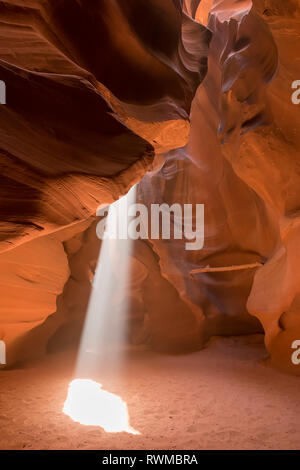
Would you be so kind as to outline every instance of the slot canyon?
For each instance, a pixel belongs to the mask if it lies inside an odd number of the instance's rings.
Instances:
[[[107,449],[300,450],[300,103],[300,0],[0,0],[0,168],[0,449]],[[203,244],[192,246],[191,239],[173,235],[178,227],[174,208],[202,207]],[[136,237],[109,240],[108,226],[115,207],[119,207],[118,224],[124,215],[123,203],[133,200],[137,207]],[[153,207],[171,207],[168,217],[170,237],[151,236]],[[190,228],[197,226],[195,211],[189,215]],[[106,223],[104,237],[99,236],[99,223]],[[112,409],[103,417],[103,408]],[[157,218],[164,221],[164,211]]]

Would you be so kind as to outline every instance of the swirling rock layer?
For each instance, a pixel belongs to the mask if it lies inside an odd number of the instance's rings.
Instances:
[[[0,106],[1,177],[0,204],[0,275],[3,286],[3,306],[0,310],[1,337],[9,343],[9,363],[16,362],[31,343],[38,352],[44,350],[51,335],[48,347],[54,350],[67,337],[79,339],[99,247],[92,222],[97,206],[114,201],[151,170],[139,184],[138,199],[148,206],[154,202],[205,204],[205,245],[203,250],[188,253],[180,240],[136,242],[132,262],[132,278],[127,300],[131,306],[132,339],[137,342],[150,342],[157,350],[184,351],[200,348],[210,336],[218,334],[240,334],[265,330],[267,347],[275,364],[296,374],[300,371],[291,361],[291,343],[300,338],[298,246],[299,216],[299,141],[298,107],[291,102],[292,82],[300,78],[300,68],[295,46],[299,33],[300,10],[297,0],[165,0],[94,0],[6,0],[0,4],[0,79],[6,83],[7,104]],[[23,291],[18,300],[4,295],[7,284]],[[208,265],[225,271],[191,275],[191,271]],[[41,264],[39,273],[33,255],[31,264],[22,259],[32,252],[38,254]],[[227,267],[253,265],[262,267],[226,272]],[[48,262],[51,250],[56,254]]]

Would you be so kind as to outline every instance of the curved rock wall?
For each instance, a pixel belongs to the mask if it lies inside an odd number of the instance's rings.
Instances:
[[[191,132],[188,144],[184,149],[166,154],[166,162],[159,172],[144,178],[140,185],[140,200],[150,207],[150,203],[187,204],[205,204],[205,246],[201,251],[185,251],[185,240],[154,240],[150,242],[158,256],[162,275],[175,287],[181,298],[189,306],[189,315],[197,320],[198,328],[201,332],[198,336],[198,348],[213,334],[239,334],[260,331],[260,323],[249,315],[246,304],[251,290],[255,269],[246,269],[242,271],[226,271],[231,266],[259,263],[264,264],[274,251],[279,241],[278,221],[271,208],[244,179],[236,174],[226,155],[237,155],[243,139],[242,135],[251,127],[255,127],[265,122],[268,116],[264,96],[266,85],[275,75],[277,68],[277,50],[270,32],[252,8],[252,2],[243,2],[243,8],[237,6],[233,9],[230,2],[215,2],[208,19],[208,26],[213,33],[208,60],[208,73],[198,90],[191,109]],[[171,334],[172,342],[171,348],[182,350],[182,329],[167,320],[164,343]],[[193,269],[207,266],[225,268],[224,272],[190,274]],[[186,319],[188,314],[178,307],[182,314],[182,324]],[[177,346],[173,343],[177,333],[178,339]],[[196,330],[191,320],[191,329]],[[164,308],[165,316],[169,315]]]
[[[24,357],[24,350],[40,352],[79,338],[99,246],[92,222],[98,204],[110,204],[147,174],[139,184],[138,200],[149,206],[153,202],[205,204],[205,245],[203,250],[188,253],[180,240],[136,241],[132,262],[133,271],[128,298],[131,308],[132,341],[151,343],[157,350],[184,351],[200,348],[210,336],[218,334],[241,334],[265,330],[267,347],[275,364],[296,374],[300,372],[291,362],[291,343],[300,338],[298,250],[299,152],[299,107],[291,102],[292,82],[300,78],[300,68],[296,48],[300,27],[300,9],[298,0],[164,0],[81,0],[6,0],[0,4],[0,79],[6,83],[7,104],[0,106],[1,175],[0,206],[1,241],[0,273],[4,307],[0,307],[0,335],[8,344],[9,365]],[[226,269],[222,272],[190,273],[207,266]],[[233,272],[225,268],[255,263],[256,267]],[[6,286],[14,286],[21,295],[5,297]],[[35,261],[40,259],[39,272]]]

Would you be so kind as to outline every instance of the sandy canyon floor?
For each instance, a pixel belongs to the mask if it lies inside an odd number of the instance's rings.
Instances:
[[[273,369],[268,361],[261,335],[243,337],[213,338],[205,349],[195,354],[184,356],[163,356],[147,351],[134,351],[125,363],[122,384],[115,382],[109,377],[101,377],[104,388],[121,396],[128,406],[131,424],[141,435],[122,433],[107,433],[100,428],[78,424],[62,413],[69,383],[73,378],[75,353],[66,352],[47,356],[41,361],[33,362],[17,369],[0,372],[0,449],[182,449],[300,449],[300,383],[299,378],[286,375]]]

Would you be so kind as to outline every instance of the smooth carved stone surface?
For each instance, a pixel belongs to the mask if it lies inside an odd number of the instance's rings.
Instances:
[[[277,222],[265,201],[235,173],[223,150],[238,152],[241,135],[249,127],[259,125],[266,117],[265,103],[262,98],[265,85],[274,77],[277,67],[277,50],[270,31],[252,9],[251,1],[243,5],[243,9],[229,9],[229,2],[217,2],[211,11],[208,24],[213,33],[208,60],[208,73],[198,90],[191,109],[191,132],[188,144],[183,150],[174,151],[166,156],[167,161],[157,173],[145,176],[139,187],[139,199],[150,207],[151,203],[192,204],[194,208],[197,203],[205,204],[205,246],[201,251],[187,251],[183,240],[152,240],[151,244],[159,260],[161,275],[175,287],[181,300],[185,302],[189,311],[181,315],[187,319],[189,314],[196,322],[197,327],[190,321],[190,332],[198,328],[198,348],[213,334],[239,334],[260,331],[260,322],[250,316],[246,307],[256,269],[198,274],[192,277],[191,271],[202,266],[221,267],[259,263],[263,263],[272,255],[279,237]],[[161,326],[166,316],[164,342],[171,335],[172,341],[171,349],[176,349],[176,336],[178,351],[184,347],[183,329],[168,320],[168,309],[161,309]],[[169,304],[174,305],[175,301],[170,294]],[[150,310],[150,318],[157,309]],[[166,290],[160,295],[164,298],[167,294]]]
[[[259,320],[265,331],[266,345],[274,364],[295,374],[300,374],[299,367],[291,362],[293,342],[300,338],[298,249],[299,251],[299,228],[298,213],[299,199],[298,162],[300,153],[298,108],[291,101],[292,83],[300,74],[299,61],[295,60],[296,51],[291,42],[299,33],[299,5],[294,2],[286,2],[284,7],[280,2],[243,2],[215,1],[208,17],[208,27],[214,32],[208,62],[208,73],[198,90],[191,110],[191,135],[186,149],[169,153],[166,162],[159,171],[144,178],[140,186],[139,199],[146,204],[167,202],[170,206],[173,202],[205,204],[205,248],[199,252],[186,252],[183,243],[177,240],[165,241],[156,240],[151,242],[154,251],[158,257],[162,276],[174,285],[200,327],[199,346],[212,334],[239,334],[259,329],[259,324],[249,317],[249,313]],[[258,263],[263,266],[243,271],[199,274],[191,278],[190,271],[200,266],[223,267]],[[160,314],[166,318],[165,343],[172,331],[179,351],[183,347],[180,328],[167,321],[168,312]],[[263,22],[256,12],[263,14]]]
[[[292,342],[300,338],[300,273],[297,261],[299,249],[299,165],[300,147],[299,106],[292,104],[292,83],[300,78],[300,64],[297,53],[300,25],[300,6],[297,0],[96,0],[7,0],[0,3],[0,79],[7,83],[7,105],[0,107],[1,174],[0,181],[0,250],[0,276],[5,286],[7,265],[2,264],[2,256],[15,257],[22,248],[34,252],[43,244],[41,257],[47,280],[44,286],[32,272],[32,288],[38,300],[18,299],[18,318],[14,298],[6,299],[3,290],[4,310],[0,308],[1,336],[8,339],[13,364],[31,341],[40,350],[61,348],[65,338],[78,343],[99,249],[91,219],[99,204],[109,204],[139,181],[138,200],[149,206],[154,202],[205,204],[205,245],[203,250],[187,252],[181,240],[136,241],[132,257],[132,276],[127,297],[118,301],[130,304],[130,337],[136,343],[149,342],[156,350],[178,352],[198,349],[213,335],[247,334],[264,330],[266,346],[275,366],[299,375],[300,368],[291,363]],[[29,278],[21,280],[19,275],[27,265],[20,260],[8,270],[11,282],[28,289]],[[57,254],[49,264],[57,263],[55,280],[47,271],[48,251],[53,245]],[[242,265],[257,266],[250,269],[226,272],[226,267]],[[224,271],[191,273],[208,265]]]
[[[154,153],[185,145],[189,132],[189,110],[195,91],[207,71],[207,54],[211,33],[182,12],[180,1],[167,0],[163,5],[156,1],[76,1],[21,1],[10,0],[0,3],[0,79],[5,82],[7,90],[7,105],[0,108],[1,165],[3,169],[1,180],[4,195],[0,196],[1,250],[8,249],[28,239],[84,219],[95,214],[97,206],[102,203],[110,203],[121,195],[150,168]]]
[[[41,243],[48,247],[50,256],[54,236],[61,249],[61,258],[54,256],[50,264],[57,262],[57,283],[45,290],[36,273],[31,280],[34,294],[30,302],[21,292],[18,301],[19,317],[15,318],[14,299],[3,296],[3,310],[0,319],[2,325],[1,334],[7,343],[9,364],[25,356],[22,348],[37,354],[45,348],[49,337],[68,320],[68,294],[73,288],[82,293],[82,299],[77,298],[83,314],[86,308],[91,278],[75,282],[72,273],[56,312],[56,300],[62,292],[67,278],[60,269],[67,268],[66,257],[61,244],[68,236],[71,246],[77,230],[86,231],[86,221],[95,214],[99,204],[109,204],[124,194],[151,168],[154,155],[185,145],[189,136],[189,115],[191,103],[197,88],[207,72],[207,56],[211,33],[183,12],[181,1],[101,0],[91,1],[59,0],[8,0],[0,3],[0,78],[6,84],[6,105],[0,106],[0,229],[0,250],[5,256],[17,257],[20,249],[32,250],[33,264]],[[12,279],[20,270],[32,270],[20,257],[18,263],[10,265]],[[47,264],[47,253],[42,251],[41,262]],[[81,261],[85,270],[85,251],[83,246]],[[5,278],[5,269],[2,263],[0,275]],[[69,263],[73,264],[73,257],[68,251]],[[61,303],[66,310],[64,318]],[[38,320],[34,315],[39,310]]]
[[[49,328],[43,335],[36,336],[31,333],[46,321],[48,317],[56,312],[57,306],[57,298],[62,292],[69,275],[69,268],[66,254],[60,241],[50,237],[42,237],[0,255],[0,338],[5,341],[7,352],[7,365],[9,366],[20,360],[24,360],[28,357],[40,354],[45,351],[48,340],[53,333],[53,328]]]

